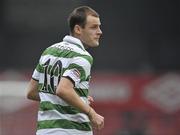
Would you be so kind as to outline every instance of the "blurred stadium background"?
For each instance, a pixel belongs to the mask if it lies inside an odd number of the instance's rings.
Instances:
[[[103,36],[101,42],[101,46],[96,49],[89,50],[94,57],[94,61],[91,88],[91,94],[96,101],[93,105],[98,112],[105,116],[105,127],[102,131],[96,132],[95,130],[95,135],[180,135],[180,60],[180,19],[179,15],[180,11],[180,0],[149,0],[145,1],[141,0],[125,0],[121,1],[117,0],[105,1],[100,0],[96,1],[80,0],[30,0],[1,0],[0,3],[0,100],[0,135],[31,135],[35,134],[36,124],[36,117],[38,105],[37,103],[27,100],[25,96],[28,81],[42,51],[51,44],[61,41],[64,36],[68,33],[68,27],[66,21],[68,14],[76,7],[82,5],[88,5],[95,9],[101,16]]]

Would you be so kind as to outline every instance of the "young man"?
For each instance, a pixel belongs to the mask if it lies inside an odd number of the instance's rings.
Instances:
[[[40,101],[39,109],[38,114],[37,135],[93,135],[92,127],[99,130],[103,128],[104,124],[104,117],[96,113],[94,109],[89,105],[88,96],[90,76],[90,72],[93,61],[92,56],[84,49],[91,47],[95,47],[99,46],[99,39],[102,34],[100,27],[100,21],[98,13],[89,7],[87,6],[82,6],[75,9],[70,15],[68,19],[70,30],[70,35],[65,36],[62,42],[53,45],[49,47],[43,52],[41,56],[38,64],[32,76],[29,86],[27,96],[30,100]]]

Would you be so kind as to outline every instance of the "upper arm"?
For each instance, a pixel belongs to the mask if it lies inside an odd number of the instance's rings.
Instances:
[[[62,77],[58,85],[56,93],[58,93],[62,90],[66,90],[73,89],[74,85],[74,84],[71,80],[71,79],[64,77]]]

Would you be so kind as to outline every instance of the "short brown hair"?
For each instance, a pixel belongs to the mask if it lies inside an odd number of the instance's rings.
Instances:
[[[70,30],[71,33],[75,32],[74,31],[74,26],[77,25],[81,26],[83,28],[85,27],[86,21],[87,16],[90,15],[97,17],[99,17],[99,15],[96,11],[91,8],[87,6],[81,6],[76,8],[75,8],[69,16],[68,19],[68,23]]]

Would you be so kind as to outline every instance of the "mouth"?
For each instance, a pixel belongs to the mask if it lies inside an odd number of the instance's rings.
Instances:
[[[95,40],[99,40],[100,38],[101,37],[97,37],[96,39],[95,37]]]

